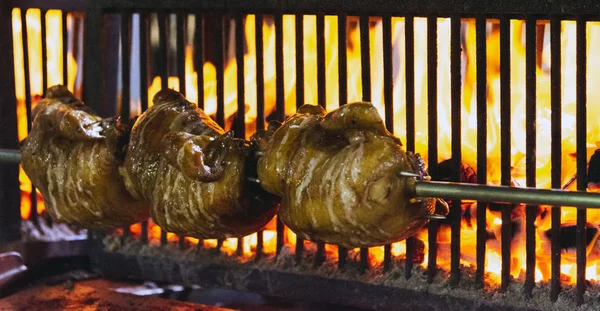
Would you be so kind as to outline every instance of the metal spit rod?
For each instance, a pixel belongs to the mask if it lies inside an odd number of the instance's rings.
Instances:
[[[402,172],[398,175],[408,178],[415,178],[414,189],[412,194],[416,197],[429,197],[449,199],[459,199],[489,202],[540,205],[565,206],[581,208],[600,208],[600,194],[587,192],[514,187],[485,185],[432,181],[426,181],[418,180],[417,175],[405,172]],[[21,160],[21,155],[18,150],[0,149],[0,162],[18,164]]]

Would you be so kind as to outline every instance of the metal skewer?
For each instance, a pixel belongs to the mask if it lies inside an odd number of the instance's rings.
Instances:
[[[8,163],[17,164],[21,162],[21,156],[20,151],[16,150],[2,149],[0,149],[0,163]]]

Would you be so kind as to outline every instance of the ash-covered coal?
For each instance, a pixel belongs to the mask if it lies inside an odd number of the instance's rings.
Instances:
[[[87,239],[87,229],[79,229],[71,227],[65,224],[56,224],[48,225],[45,221],[41,221],[37,224],[29,220],[23,220],[21,223],[21,234],[22,236],[21,241],[43,241],[47,242],[66,241],[84,240]]]

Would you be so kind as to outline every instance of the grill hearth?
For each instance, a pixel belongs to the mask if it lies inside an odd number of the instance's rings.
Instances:
[[[0,36],[0,67],[8,71],[0,77],[0,251],[21,251],[27,264],[36,265],[48,258],[88,256],[91,270],[105,277],[232,289],[298,301],[310,301],[370,309],[600,310],[600,222],[597,165],[600,141],[600,107],[594,104],[598,99],[600,40],[600,4],[587,1],[558,2],[446,1],[284,1],[148,0],[50,1],[28,0],[0,3],[0,33],[13,35]],[[152,98],[160,89],[175,88],[205,111],[226,131],[233,130],[236,137],[248,139],[272,120],[283,121],[304,104],[319,104],[329,111],[356,100],[373,102],[389,131],[401,139],[404,150],[421,153],[433,182],[416,181],[416,196],[440,196],[450,204],[449,216],[429,215],[430,222],[410,239],[379,247],[349,249],[328,244],[305,241],[276,219],[254,235],[217,240],[200,240],[163,231],[151,219],[113,232],[103,232],[57,224],[46,213],[44,199],[19,167],[19,145],[31,129],[31,111],[46,94],[46,87],[62,83],[102,117],[134,118],[152,106]]]

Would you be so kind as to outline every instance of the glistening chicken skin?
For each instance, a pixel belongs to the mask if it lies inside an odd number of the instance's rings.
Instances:
[[[253,169],[251,147],[244,140],[234,138],[232,131],[227,133],[194,104],[189,102],[179,93],[173,90],[166,89],[159,92],[153,99],[154,105],[140,116],[133,127],[125,163],[120,170],[129,191],[137,198],[147,201],[151,206],[151,214],[154,221],[163,229],[169,232],[200,238],[220,238],[244,236],[259,230],[269,222],[277,211],[275,197],[245,179]]]
[[[21,149],[23,169],[44,197],[48,213],[55,221],[97,229],[112,229],[132,224],[148,218],[148,207],[144,202],[134,199],[127,191],[120,177],[118,170],[129,129],[116,119],[103,119],[93,113],[64,86],[54,86],[48,89],[47,97],[36,106],[32,113],[33,123],[28,137],[23,141]]]
[[[415,180],[398,176],[400,171],[411,172],[427,177],[419,157],[403,151],[399,140],[387,131],[375,107],[369,103],[359,102],[343,106],[327,114],[320,106],[307,105],[300,107],[296,114],[287,119],[282,125],[271,123],[266,131],[255,134],[253,139],[259,143],[261,156],[258,163],[258,175],[262,186],[268,191],[282,197],[279,217],[292,231],[308,240],[337,244],[348,248],[377,246],[401,240],[412,235],[427,222],[426,216],[433,213],[448,214],[447,206],[436,208],[435,199],[416,199],[408,197],[408,192]]]

